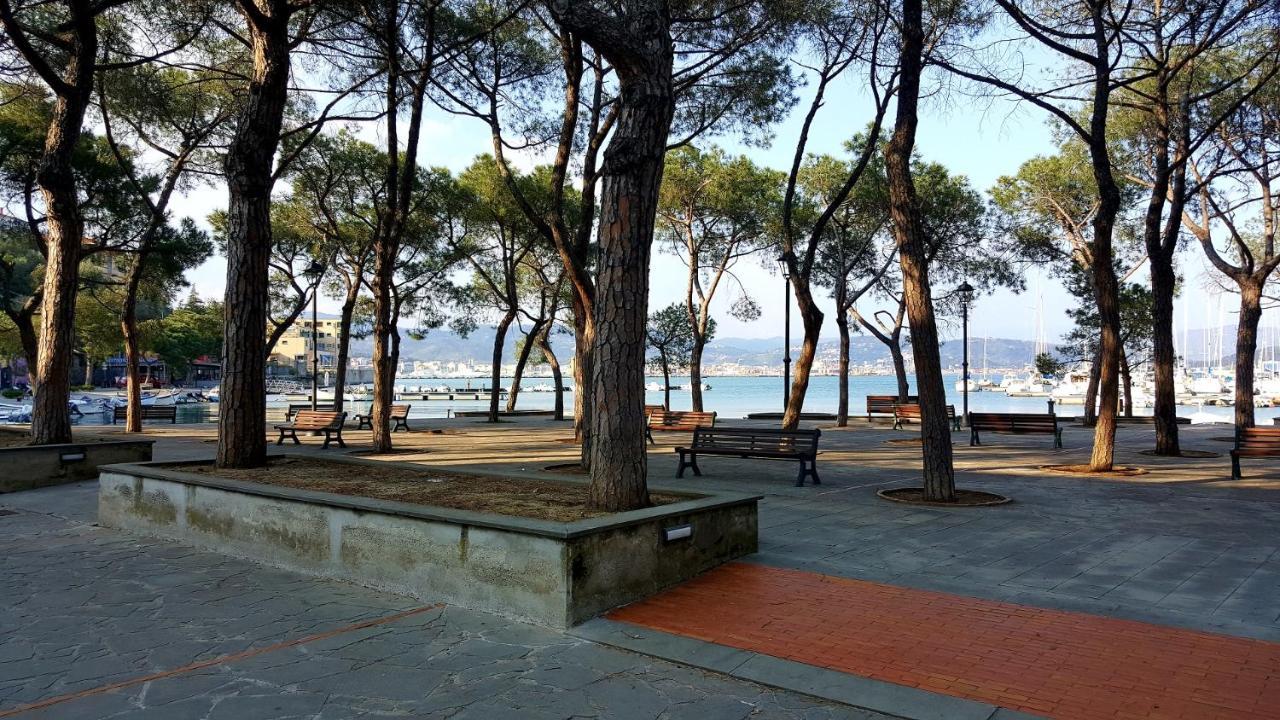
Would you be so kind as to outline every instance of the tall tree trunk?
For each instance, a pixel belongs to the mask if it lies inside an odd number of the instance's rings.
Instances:
[[[384,238],[375,249],[372,293],[374,297],[373,342],[373,394],[371,411],[372,448],[376,452],[389,452],[392,447],[390,420],[390,408],[394,400],[395,360],[392,353],[391,336],[395,330],[392,309],[393,301],[391,296],[397,248],[386,242]]]
[[[1173,329],[1174,309],[1173,299],[1176,282],[1171,256],[1148,252],[1153,300],[1152,316],[1153,328],[1154,413],[1156,434],[1156,455],[1180,456],[1175,386],[1176,360]]]
[[[836,425],[844,428],[848,423],[849,396],[850,335],[849,324],[846,313],[841,311],[842,303],[838,299],[836,304],[837,312],[836,320],[839,333],[839,363],[838,378],[839,394]]]
[[[1254,400],[1254,369],[1256,358],[1258,328],[1262,314],[1261,300],[1262,283],[1252,282],[1240,284],[1241,295],[1239,319],[1237,329],[1236,343],[1234,405],[1235,423],[1237,427],[1253,427],[1255,423]]]
[[[917,113],[923,47],[922,0],[902,0],[900,76],[894,132],[885,150],[885,162],[890,200],[890,211],[903,279],[903,291],[911,332],[912,346],[921,410],[921,435],[923,447],[923,483],[925,499],[936,502],[955,501],[954,475],[950,429],[946,409],[946,396],[941,367],[936,323],[928,277],[928,262],[916,194],[910,166],[918,120]]]
[[[141,357],[139,342],[139,331],[137,323],[137,291],[145,258],[140,255],[131,268],[122,309],[121,329],[124,342],[126,379],[126,418],[125,431],[131,433],[142,432],[140,373]]]
[[[575,439],[579,442],[581,450],[580,461],[584,468],[590,469],[591,431],[591,419],[592,347],[594,343],[594,320],[583,302],[579,293],[575,291],[573,303],[573,311],[575,327],[575,347],[573,368],[574,390],[574,417]]]
[[[287,16],[247,21],[253,61],[248,94],[224,164],[228,190],[227,231],[227,274],[225,294],[223,372],[219,413],[218,467],[259,467],[266,463],[265,333],[269,300],[268,270],[272,241],[270,214],[274,156],[277,149],[288,92],[290,42]]]
[[[664,406],[669,409],[671,408],[670,399],[670,394],[671,390],[669,365],[664,354],[660,356],[660,365],[662,370],[664,382]]]
[[[491,360],[490,395],[488,421],[495,423],[499,421],[499,409],[501,377],[502,356],[505,344],[505,337],[508,330],[515,318],[515,311],[511,310],[504,314],[496,327]]]
[[[513,375],[513,381],[508,396],[505,408],[507,412],[513,412],[516,408],[517,399],[521,386],[523,374],[535,343],[535,339],[542,331],[543,322],[539,320],[534,322],[525,337],[525,341],[517,357],[517,361]]]
[[[803,335],[800,351],[793,363],[791,388],[782,423],[783,429],[794,429],[798,428],[809,383],[813,363],[815,358],[824,316],[811,294],[809,284],[806,279],[793,275],[792,286],[803,327]]]
[[[893,335],[893,342],[888,346],[891,354],[891,358],[894,368],[897,387],[898,401],[905,403],[910,394],[910,386],[905,365],[905,359],[901,347],[898,334]]]
[[[551,328],[550,322],[538,338],[538,345],[546,357],[551,368],[554,386],[554,419],[559,421],[564,419],[564,391],[562,371],[558,358],[551,346],[548,338]]]
[[[1120,366],[1121,379],[1123,391],[1123,411],[1125,417],[1133,417],[1133,404],[1132,381],[1127,353],[1122,351]]]
[[[342,412],[344,408],[344,399],[350,350],[350,335],[356,301],[358,297],[359,286],[358,281],[348,288],[340,312],[338,333],[334,387],[334,405],[335,411]]]
[[[614,62],[619,78],[619,109],[614,134],[605,153],[604,183],[599,211],[599,267],[595,305],[595,339],[592,362],[592,442],[590,458],[590,506],[603,510],[620,511],[649,506],[643,406],[649,269],[654,226],[668,133],[674,112],[672,76],[673,49],[666,6],[651,11],[632,28],[646,45],[645,61],[628,65]]]
[[[75,51],[68,62],[64,79],[83,88],[73,87],[71,93],[59,96],[55,103],[37,176],[46,207],[46,254],[42,297],[41,324],[34,377],[35,395],[33,402],[31,433],[33,445],[71,442],[70,393],[70,370],[74,348],[75,309],[79,280],[79,266],[84,230],[72,161],[89,98],[94,50],[86,54]],[[79,42],[90,42],[96,47],[95,33],[91,38],[80,37]]]
[[[1091,362],[1089,376],[1083,401],[1083,413],[1082,421],[1085,427],[1095,427],[1097,420],[1097,408],[1100,372],[1101,366],[1100,352],[1096,350]]]
[[[702,379],[701,366],[705,343],[705,336],[701,333],[695,333],[690,355],[690,364],[689,368],[691,384],[691,411],[703,412]]]

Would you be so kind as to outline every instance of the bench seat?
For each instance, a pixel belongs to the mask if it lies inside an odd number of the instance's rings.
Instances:
[[[1241,479],[1240,458],[1245,457],[1280,457],[1280,427],[1237,427],[1235,435],[1235,447],[1231,450],[1232,468],[1232,480]]]
[[[900,403],[894,405],[894,430],[902,429],[904,422],[912,420],[918,422],[922,421],[922,407],[917,403]],[[961,428],[960,420],[955,411],[955,405],[947,404],[946,409],[948,418],[951,422],[952,429],[958,432]]]
[[[321,449],[327,449],[332,441],[336,441],[339,447],[346,448],[342,435],[342,429],[347,414],[345,412],[323,411],[304,409],[296,412],[293,421],[273,426],[280,432],[276,444],[281,446],[286,438],[290,437],[295,445],[299,445],[298,431],[323,433],[325,438]]]
[[[987,413],[969,412],[969,422],[971,431],[970,446],[981,445],[980,432],[985,431],[1013,434],[1046,434],[1053,436],[1055,448],[1062,448],[1062,429],[1057,423],[1057,416],[1052,414],[1012,413]]]
[[[822,484],[816,469],[816,454],[821,431],[816,429],[781,430],[775,429],[698,427],[694,430],[693,441],[689,447],[676,447],[679,459],[676,477],[682,477],[685,469],[690,467],[696,476],[702,475],[697,459],[699,455],[715,455],[745,458],[788,460],[797,460],[799,464],[796,486],[803,486],[806,477],[810,478],[814,485]]]
[[[892,416],[896,405],[900,404],[900,400],[898,395],[868,395],[866,398],[866,411],[868,422],[871,422],[873,416]],[[905,404],[918,404],[918,396],[910,395],[905,398]]]
[[[176,424],[176,405],[142,405],[140,408],[142,420],[169,420],[172,424]],[[112,409],[112,424],[127,420],[127,406],[117,406]]]
[[[646,421],[645,432],[646,438],[651,444],[655,444],[655,440],[652,434],[653,430],[664,431],[679,431],[690,432],[702,427],[714,427],[717,414],[712,412],[679,411],[653,410],[646,408]]]
[[[408,415],[412,406],[408,404],[393,404],[390,408],[390,420],[393,422],[392,433],[402,429],[407,432],[412,431],[407,422]],[[372,412],[356,415],[357,425],[357,429],[372,429]]]

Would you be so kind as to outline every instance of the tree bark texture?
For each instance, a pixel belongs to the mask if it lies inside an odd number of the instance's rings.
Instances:
[[[849,322],[845,313],[838,313],[837,318],[837,325],[839,332],[839,349],[838,382],[839,395],[836,425],[844,428],[848,423],[849,401],[849,369],[850,335]],[[837,299],[837,309],[842,305],[841,301]]]
[[[142,432],[140,372],[141,351],[139,345],[139,330],[137,322],[137,294],[146,260],[146,253],[140,253],[130,270],[127,280],[126,291],[122,309],[121,329],[124,342],[126,373],[126,417],[125,432],[133,433]]]
[[[538,346],[546,357],[552,372],[554,387],[554,420],[560,421],[564,419],[564,391],[562,369],[558,358],[550,344],[549,337],[552,325],[549,323],[538,337]]]
[[[344,399],[350,350],[350,335],[354,312],[360,286],[358,279],[347,289],[340,311],[334,387],[334,407],[336,411],[342,412],[344,408]]]
[[[808,280],[792,272],[792,287],[803,328],[803,334],[800,350],[793,363],[791,387],[782,423],[783,429],[794,429],[798,428],[809,383],[813,363],[815,358],[824,316],[813,297]]]
[[[921,415],[921,435],[923,447],[923,483],[925,499],[937,502],[955,501],[955,492],[951,437],[939,351],[937,328],[928,276],[928,259],[910,165],[918,120],[917,114],[923,47],[922,0],[903,0],[901,26],[902,40],[900,80],[894,132],[885,150],[886,174],[890,198],[890,215],[898,248],[903,280],[903,294],[910,326]]]
[[[1101,361],[1099,352],[1095,350],[1090,366],[1089,376],[1083,401],[1083,424],[1087,427],[1095,427],[1097,419],[1097,406]]]
[[[649,505],[643,407],[649,269],[656,214],[669,129],[674,112],[672,72],[674,57],[669,11],[665,3],[652,3],[630,8],[625,28],[630,38],[597,39],[595,48],[610,60],[619,76],[618,114],[613,136],[605,152],[602,173],[604,179],[599,210],[599,263],[595,302],[595,338],[592,361],[590,478],[589,503],[596,508],[616,512]],[[613,39],[624,41],[629,47],[621,51],[606,44]]]
[[[245,12],[253,62],[248,94],[226,157],[225,170],[228,192],[227,229],[227,265],[221,395],[219,415],[218,467],[262,467],[266,461],[265,379],[266,339],[269,298],[268,271],[272,242],[270,218],[271,194],[274,184],[273,168],[287,97],[290,70],[288,12],[271,2],[273,14],[265,16],[258,6],[251,12]]]
[[[82,9],[73,12],[70,48],[61,77],[62,85],[55,88],[55,100],[36,177],[45,205],[45,232],[46,254],[42,295],[41,328],[37,343],[31,432],[33,445],[71,442],[71,422],[69,410],[70,370],[75,344],[75,311],[84,228],[72,159],[81,134],[85,113],[90,101],[98,43],[96,20],[90,11]]]
[[[1253,427],[1255,423],[1254,400],[1254,368],[1256,359],[1258,327],[1262,316],[1262,285],[1256,282],[1241,284],[1240,312],[1237,329],[1236,344],[1234,400],[1234,412],[1236,427]]]
[[[524,372],[531,353],[535,345],[535,338],[541,334],[543,322],[539,320],[534,322],[529,331],[525,336],[525,340],[518,355],[513,375],[513,381],[507,399],[505,410],[510,413],[515,410]]]
[[[1181,455],[1177,424],[1176,393],[1176,354],[1173,329],[1174,313],[1174,297],[1176,278],[1171,257],[1162,253],[1149,253],[1150,270],[1153,302],[1152,314],[1153,330],[1154,413],[1156,433],[1156,444],[1155,451],[1156,455],[1173,456]]]

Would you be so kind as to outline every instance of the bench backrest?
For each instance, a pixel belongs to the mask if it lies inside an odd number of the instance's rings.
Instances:
[[[293,421],[294,429],[311,430],[334,429],[341,427],[347,413],[340,412],[304,409],[297,412]]]
[[[176,417],[176,405],[140,405],[141,414],[140,417],[144,419],[168,419]],[[127,414],[128,410],[127,406],[117,406],[113,408],[113,419],[127,419]]]
[[[895,403],[893,410],[896,417],[903,418],[917,419],[922,417],[922,407],[917,403]],[[955,406],[951,404],[946,405],[947,415],[949,419],[955,417]]]
[[[877,413],[888,414],[894,412],[894,406],[900,404],[898,395],[866,395],[867,411],[868,414]],[[901,404],[918,404],[918,396],[910,395],[906,397],[906,402]]]
[[[713,427],[717,416],[716,412],[690,411],[666,411],[666,424],[673,425],[701,427]]]
[[[1280,455],[1280,427],[1238,427],[1236,433],[1236,449],[1257,452],[1270,452]]]
[[[656,412],[666,412],[666,407],[663,405],[647,404],[643,406],[646,419]]]
[[[407,417],[412,405],[406,404],[394,404],[390,406],[390,416],[394,418],[401,417]]]
[[[1057,426],[1057,416],[1053,414],[1011,413],[988,413],[970,412],[969,419],[971,427],[976,430],[985,430],[1017,433],[1024,432],[1056,432]]]
[[[811,455],[816,453],[821,432],[817,429],[806,429],[788,430],[776,429],[709,427],[699,427],[694,430],[692,447],[694,450],[710,448],[739,451],[749,454],[759,452],[776,452],[799,453]]]

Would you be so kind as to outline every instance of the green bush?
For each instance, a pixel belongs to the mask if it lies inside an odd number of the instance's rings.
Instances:
[[[0,390],[0,396],[9,399],[17,399],[21,398],[25,395],[24,391],[17,389],[10,389]]]
[[[96,386],[91,384],[84,384],[80,385],[72,385],[70,389],[77,392],[92,391],[96,390]]]

